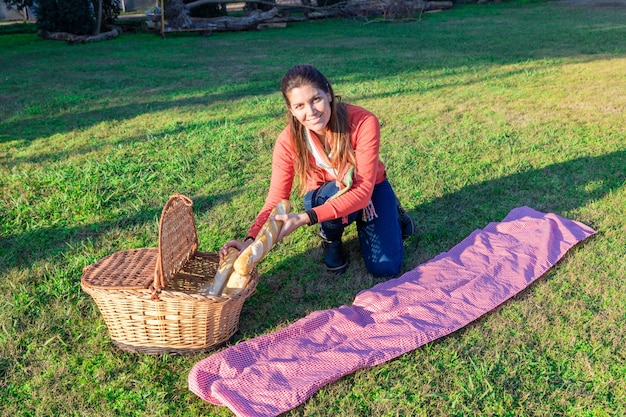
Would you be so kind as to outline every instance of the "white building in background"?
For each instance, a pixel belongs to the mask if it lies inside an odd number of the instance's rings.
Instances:
[[[13,9],[9,10],[6,5],[2,0],[0,0],[0,20],[24,20],[25,18],[24,14],[21,12],[19,12],[15,9]]]
[[[145,12],[145,10],[156,5],[156,0],[122,0],[123,4],[123,10],[128,11],[136,11]],[[159,0],[159,5],[161,1]]]
[[[122,10],[127,12],[132,11],[137,11],[143,13],[147,8],[155,6],[155,0],[120,0],[122,3]],[[24,12],[19,12],[15,9],[9,10],[3,0],[0,0],[0,21],[5,20],[24,20],[25,18]],[[29,11],[31,19],[33,16],[33,10]]]

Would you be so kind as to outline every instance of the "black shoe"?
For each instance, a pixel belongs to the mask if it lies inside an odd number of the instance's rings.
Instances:
[[[406,212],[398,202],[398,214],[401,225],[402,239],[405,240],[412,236],[415,232],[415,225],[413,220]]]
[[[322,247],[324,251],[324,261],[327,271],[336,274],[341,274],[345,273],[347,269],[348,263],[343,253],[342,243],[341,240],[330,241],[323,239],[322,242]]]

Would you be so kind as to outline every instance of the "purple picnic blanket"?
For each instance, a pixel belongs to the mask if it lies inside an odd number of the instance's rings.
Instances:
[[[584,224],[552,214],[541,213],[528,207],[520,207],[511,211],[502,222],[488,224],[484,229],[475,231],[450,250],[400,276],[358,293],[352,305],[314,312],[283,329],[232,346],[197,363],[188,375],[189,389],[207,402],[228,407],[238,416],[275,416],[301,404],[323,386],[359,369],[380,364],[457,330],[490,311],[528,286],[561,259],[570,248],[596,232]]]

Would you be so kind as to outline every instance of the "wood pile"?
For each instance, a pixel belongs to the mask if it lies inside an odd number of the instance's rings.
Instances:
[[[270,27],[286,27],[287,22],[302,21],[337,17],[366,18],[380,16],[388,20],[412,18],[425,12],[445,10],[453,7],[453,1],[398,0],[348,0],[324,7],[313,6],[307,1],[302,1],[301,5],[289,4],[281,4],[265,1],[259,1],[259,3],[275,6],[270,10],[265,11],[257,10],[251,10],[247,15],[240,17],[223,16],[212,18],[192,18],[190,23],[183,27],[171,25],[168,18],[168,27],[173,31],[178,29],[195,30],[199,31],[203,29],[213,31],[240,31],[255,30]],[[199,0],[185,5],[192,8],[209,3],[223,3],[223,0]],[[301,16],[292,14],[296,12],[301,12]]]

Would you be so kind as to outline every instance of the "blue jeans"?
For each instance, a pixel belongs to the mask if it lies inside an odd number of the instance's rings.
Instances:
[[[363,221],[362,210],[352,213],[348,217],[348,223],[344,224],[341,218],[320,223],[321,233],[325,238],[332,241],[341,239],[345,227],[356,221],[361,251],[367,270],[376,277],[386,277],[398,275],[401,270],[404,254],[404,249],[398,212],[398,206],[397,199],[389,182],[386,179],[374,187],[372,200],[377,216],[372,221]],[[307,192],[304,197],[304,206],[307,211],[324,203],[339,190],[335,182],[331,181],[324,184],[317,189]]]

